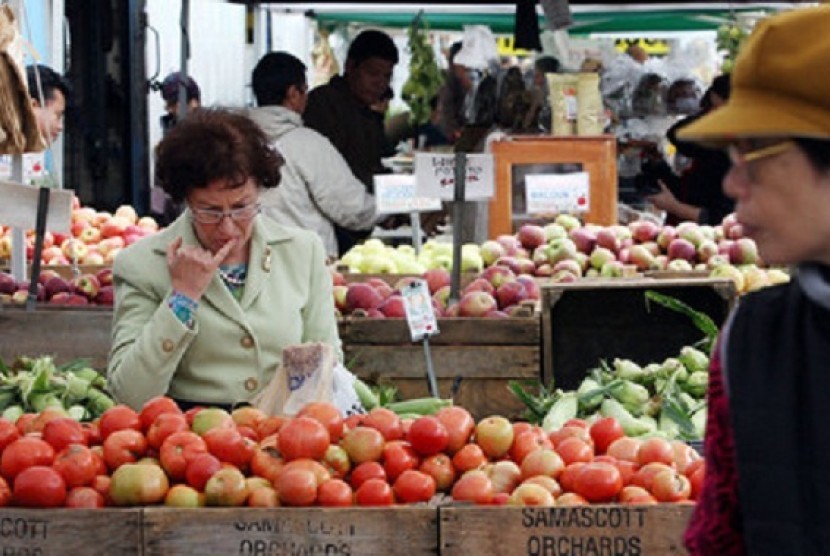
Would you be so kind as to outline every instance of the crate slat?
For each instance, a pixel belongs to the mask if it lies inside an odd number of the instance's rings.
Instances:
[[[541,335],[539,321],[538,317],[489,319],[485,318],[451,318],[439,319],[438,324],[440,333],[429,340],[432,345],[449,345],[453,344],[476,345],[538,345]],[[381,345],[386,344],[405,344],[410,342],[410,334],[405,319],[384,319],[350,318],[341,320],[339,324],[340,336],[344,343]]]

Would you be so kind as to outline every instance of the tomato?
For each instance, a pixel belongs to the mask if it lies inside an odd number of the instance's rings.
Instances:
[[[86,486],[77,486],[70,489],[66,497],[64,506],[68,508],[101,508],[105,506],[105,500],[103,495],[92,487]]]
[[[361,426],[369,427],[378,430],[387,442],[402,439],[404,436],[402,424],[400,417],[392,411],[386,408],[378,407],[373,409],[363,418]]]
[[[621,490],[618,496],[618,501],[621,503],[631,503],[631,500],[638,499],[636,498],[650,497],[651,495],[645,488],[634,485],[626,485]]]
[[[278,450],[272,447],[264,448],[260,447],[255,450],[250,462],[250,471],[256,476],[262,477],[274,483],[284,465],[284,461],[280,456]],[[188,484],[194,485],[188,480]]]
[[[426,473],[434,479],[436,484],[436,490],[443,492],[449,490],[455,480],[456,472],[449,456],[445,454],[436,454],[426,458],[419,466],[419,471]]]
[[[281,427],[290,419],[284,416],[269,416],[256,425],[256,430],[258,438],[263,439],[278,432],[281,428]]]
[[[684,475],[673,469],[661,471],[654,475],[651,492],[657,501],[664,502],[677,502],[688,499],[691,493],[691,487],[689,479]]]
[[[654,477],[659,473],[666,470],[672,470],[672,468],[662,463],[648,463],[640,468],[634,475],[631,480],[630,483],[634,485],[643,487],[650,492],[652,492]]]
[[[479,468],[486,464],[488,460],[481,447],[477,444],[467,444],[454,454],[452,458],[452,463],[456,470],[460,473]]]
[[[566,492],[556,499],[556,506],[562,506],[588,505],[588,501],[583,497],[573,492]]]
[[[432,476],[417,470],[405,470],[394,482],[393,488],[396,501],[405,503],[427,502],[435,495],[436,489],[436,483]]]
[[[539,485],[546,489],[556,499],[562,492],[562,488],[558,482],[553,477],[539,475],[539,476],[530,477],[522,482],[522,484],[534,484]]]
[[[526,456],[523,460],[520,467],[523,480],[536,476],[547,476],[555,479],[562,473],[566,465],[558,453],[551,449],[543,448],[539,448]]]
[[[140,506],[160,503],[164,500],[169,488],[169,481],[162,468],[154,465],[128,463],[118,467],[113,473],[111,477],[109,493],[110,498],[115,505],[122,506]]]
[[[167,492],[164,499],[164,505],[172,507],[185,507],[187,508],[202,507],[206,506],[206,498],[205,494],[185,484],[175,484]]]
[[[573,491],[580,495],[590,502],[609,502],[613,500],[623,487],[623,480],[617,467],[610,463],[602,462],[590,462],[581,467],[575,478]]]
[[[82,426],[86,435],[86,445],[90,446],[99,445],[103,442],[100,433],[97,421],[93,422],[88,422],[82,423]]]
[[[235,428],[228,428],[218,427],[209,430],[203,434],[203,438],[210,453],[217,457],[220,461],[229,463],[241,469],[247,468],[255,452],[257,445],[253,440],[245,437]]]
[[[343,433],[344,423],[343,417],[339,409],[331,403],[327,402],[312,402],[307,404],[298,412],[297,417],[309,417],[316,420],[326,427],[329,433],[330,443],[335,443],[339,441]]]
[[[172,398],[165,396],[156,396],[145,402],[138,413],[142,431],[147,432],[159,415],[165,414],[184,415],[181,409],[178,405]]]
[[[691,499],[696,500],[698,499],[702,490],[705,476],[705,466],[701,466],[692,471],[688,476],[690,483],[691,490],[690,495]]]
[[[442,423],[435,416],[423,416],[414,420],[406,437],[414,450],[419,454],[426,456],[436,454],[443,451],[447,448],[449,441],[449,433]]]
[[[518,437],[521,433],[527,432],[533,429],[533,425],[525,421],[520,421],[516,422],[513,422],[512,427],[513,425],[513,432],[514,438]]]
[[[97,475],[93,480],[90,485],[94,489],[101,494],[104,498],[106,506],[114,504],[109,496],[109,491],[111,483],[111,477],[108,475]]]
[[[39,413],[35,414],[34,418],[25,426],[24,434],[29,434],[33,432],[42,432],[46,424],[52,420],[62,418],[68,417],[65,409],[54,407],[48,407]]]
[[[308,458],[318,460],[322,459],[330,443],[330,435],[327,427],[315,419],[308,417],[295,417],[282,426],[279,433],[278,442],[279,450],[283,458],[288,461],[300,458]]]
[[[573,492],[575,486],[576,478],[582,467],[587,464],[584,462],[576,462],[566,466],[564,470],[559,474],[558,480],[564,492]]]
[[[622,427],[614,417],[605,417],[596,421],[590,426],[589,431],[591,437],[594,443],[595,449],[597,453],[604,454],[610,445],[616,440],[625,436],[625,433]]]
[[[231,418],[238,428],[247,427],[255,431],[264,420],[268,418],[268,414],[258,408],[251,406],[241,406],[234,409],[231,413]],[[257,440],[260,438],[257,432]]]
[[[187,464],[185,472],[185,479],[188,485],[200,492],[203,492],[207,482],[218,470],[222,468],[222,463],[217,457],[209,453],[201,453],[196,456]]]
[[[311,471],[314,475],[318,486],[324,482],[332,479],[331,474],[326,467],[317,461],[305,458],[302,458],[286,463],[283,468],[283,472],[292,469],[303,469]]]
[[[366,415],[360,414],[354,414],[349,416],[344,419],[344,432],[355,428],[362,425],[363,420],[365,419]]]
[[[114,432],[121,430],[130,429],[138,431],[142,431],[141,421],[137,412],[126,405],[120,404],[107,409],[100,417],[98,423],[99,428],[102,439],[106,440],[108,436]]]
[[[0,470],[4,478],[12,482],[21,471],[32,466],[51,466],[55,457],[55,452],[51,445],[39,438],[29,436],[25,436],[8,445],[0,458]]]
[[[580,428],[587,430],[589,427],[588,423],[586,420],[578,418],[573,418],[566,421],[563,426],[568,426]]]
[[[15,421],[15,425],[17,428],[21,436],[25,435],[29,430],[34,420],[38,415],[34,413],[24,413]]]
[[[575,437],[581,440],[588,445],[592,445],[593,441],[587,428],[574,426],[564,426],[558,430],[551,432],[548,436],[554,448],[558,448],[559,444],[567,438]]]
[[[530,429],[515,436],[514,441],[509,451],[510,458],[518,464],[521,464],[527,455],[538,449],[552,449],[552,444],[544,430],[539,427],[531,427]]]
[[[651,437],[642,441],[637,453],[637,461],[641,466],[650,463],[663,463],[669,465],[674,464],[674,451],[670,442],[664,438],[656,437]]]
[[[351,468],[351,461],[346,451],[342,446],[335,444],[331,444],[328,448],[322,462],[331,473],[333,477],[341,479],[345,478]]]
[[[370,461],[377,461],[381,458],[384,444],[385,442],[382,434],[378,430],[368,427],[358,426],[353,429],[346,431],[341,441],[341,445],[347,452],[352,462],[358,464]]]
[[[203,453],[207,453],[207,445],[203,438],[197,434],[191,431],[184,431],[171,434],[163,443],[159,454],[161,466],[173,481],[180,481],[184,479],[187,465],[197,456]]]
[[[0,507],[8,506],[11,501],[12,497],[12,492],[7,481],[4,478],[0,477]]]
[[[245,504],[249,507],[276,507],[280,506],[278,494],[274,488],[267,486],[262,486],[250,490]]]
[[[168,412],[159,414],[153,422],[146,429],[146,438],[148,446],[158,450],[166,438],[175,432],[178,432],[190,430],[189,426],[185,417],[182,413],[177,413]]]
[[[391,505],[395,502],[394,495],[392,488],[385,480],[373,478],[365,481],[355,492],[355,501],[358,506],[387,506]]]
[[[255,444],[257,444],[259,440],[258,434],[254,428],[247,426],[236,426],[238,432],[244,437],[250,440]]]
[[[67,493],[66,483],[58,472],[51,467],[35,465],[21,471],[15,479],[13,485],[13,503],[17,506],[43,508],[54,508],[63,506]]]
[[[94,457],[96,464],[96,475],[103,475],[109,473],[104,458],[102,445],[91,446],[90,450]]]
[[[83,486],[89,485],[98,473],[99,470],[97,457],[88,447],[81,444],[70,444],[58,453],[52,466],[58,471],[65,481],[68,488]]]
[[[369,461],[357,465],[352,471],[350,477],[350,483],[353,489],[357,489],[367,480],[374,478],[386,481],[386,473],[384,467],[376,461]]]
[[[700,454],[693,448],[681,440],[674,440],[670,442],[673,452],[673,461],[676,469],[681,473],[686,474],[686,470],[689,465],[696,461],[702,460]]]
[[[318,487],[317,496],[317,502],[320,506],[327,507],[343,507],[352,506],[354,502],[354,494],[349,484],[342,480],[338,479],[331,479],[323,483]]]
[[[548,489],[541,485],[530,483],[522,483],[515,488],[511,493],[508,500],[509,505],[522,507],[535,506],[555,506],[555,501],[554,497]]]
[[[684,471],[683,471],[687,476],[691,476],[697,469],[701,467],[705,467],[705,459],[701,458],[695,460],[688,463]]]
[[[420,459],[418,455],[408,442],[400,440],[385,443],[382,454],[384,468],[389,481],[394,482],[404,471],[416,469],[420,463]]]
[[[444,425],[449,437],[446,452],[451,455],[456,453],[469,442],[475,427],[475,421],[468,410],[459,406],[450,406],[439,410],[434,416]]]
[[[58,452],[70,444],[87,444],[87,436],[81,424],[73,419],[66,417],[54,419],[45,424],[42,433],[42,439],[47,442]]]
[[[560,441],[555,450],[560,456],[566,465],[576,462],[587,462],[591,461],[594,455],[592,446],[581,439],[577,437],[569,437]]]
[[[5,419],[0,418],[0,453],[10,444],[21,437],[21,434],[15,424]]]
[[[195,417],[201,410],[205,409],[205,406],[195,406],[190,409],[184,412],[184,414],[189,425],[192,427],[193,421]]]
[[[466,473],[459,478],[454,485],[451,492],[452,498],[457,501],[465,501],[472,502],[476,504],[488,504],[492,503],[495,492],[492,482],[484,471],[474,470]]]
[[[318,483],[314,473],[310,469],[295,468],[284,468],[279,476],[275,486],[281,503],[288,506],[309,506],[313,505],[317,497]]]
[[[618,460],[630,461],[634,463],[639,463],[637,455],[642,440],[630,437],[622,437],[612,442],[606,450],[606,454],[615,458]]]
[[[122,429],[111,433],[104,439],[104,459],[109,469],[114,471],[123,464],[136,462],[145,455],[147,448],[147,443],[145,437],[140,431],[133,429]]]

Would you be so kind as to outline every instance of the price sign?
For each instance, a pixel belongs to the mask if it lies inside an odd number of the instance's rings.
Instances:
[[[402,293],[407,321],[410,330],[412,341],[416,342],[439,332],[427,284],[425,280],[414,280],[403,289]]]
[[[563,174],[543,174],[529,175],[525,177],[527,209],[528,214],[577,213],[583,213],[588,211],[590,207],[589,184],[589,176],[587,172],[576,172]]]
[[[6,225],[26,229],[34,229],[36,222],[39,193],[39,188],[0,180],[0,222]],[[49,190],[49,203],[45,229],[61,233],[69,233],[71,224],[72,192],[67,190]]]
[[[413,175],[398,174],[374,175],[376,209],[379,214],[392,214],[418,212],[438,211],[442,209],[440,198],[420,197],[416,193],[415,179]]]
[[[440,198],[446,200],[452,200],[454,196],[455,180],[455,155],[451,154],[429,153],[415,153],[415,168],[416,190],[419,196]],[[492,154],[468,154],[466,157],[465,200],[480,200],[492,198],[494,194],[494,166]]]

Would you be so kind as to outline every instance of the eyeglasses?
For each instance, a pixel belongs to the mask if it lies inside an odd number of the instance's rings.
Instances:
[[[736,167],[744,166],[751,162],[785,153],[796,146],[795,140],[784,140],[775,143],[748,150],[742,149],[737,143],[732,143],[727,146],[727,151],[731,164]]]
[[[195,221],[204,224],[220,224],[225,217],[229,217],[233,221],[239,223],[248,221],[255,217],[260,212],[261,208],[260,203],[256,203],[233,209],[227,212],[208,209],[198,209],[190,207],[191,212]]]

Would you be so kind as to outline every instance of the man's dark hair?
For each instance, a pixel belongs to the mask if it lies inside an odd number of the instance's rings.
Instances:
[[[456,56],[461,49],[463,45],[461,41],[456,41],[450,46],[447,58],[449,63],[447,64],[452,65]]]
[[[347,60],[352,61],[355,66],[370,58],[379,58],[397,64],[399,60],[398,50],[391,37],[382,31],[374,30],[365,30],[356,36],[349,47],[347,55]]]
[[[47,66],[39,64],[26,66],[27,81],[30,97],[40,103],[38,83],[38,73],[44,103],[54,99],[54,92],[57,90],[62,93],[67,103],[69,103],[71,94],[71,87],[67,79]]]
[[[161,96],[168,105],[178,103],[179,91],[181,87],[185,87],[186,99],[188,103],[194,100],[201,102],[201,96],[200,89],[194,78],[188,75],[184,80],[180,72],[174,72],[165,77],[161,87]]]
[[[559,72],[560,68],[560,63],[558,59],[554,57],[550,56],[543,56],[534,61],[534,68],[540,72],[544,74],[551,73],[555,73]]]
[[[294,56],[286,52],[270,52],[261,58],[255,67],[252,74],[252,87],[258,106],[266,106],[281,105],[285,99],[289,88],[293,85],[299,88],[305,87],[307,83],[306,74],[306,66]]]

